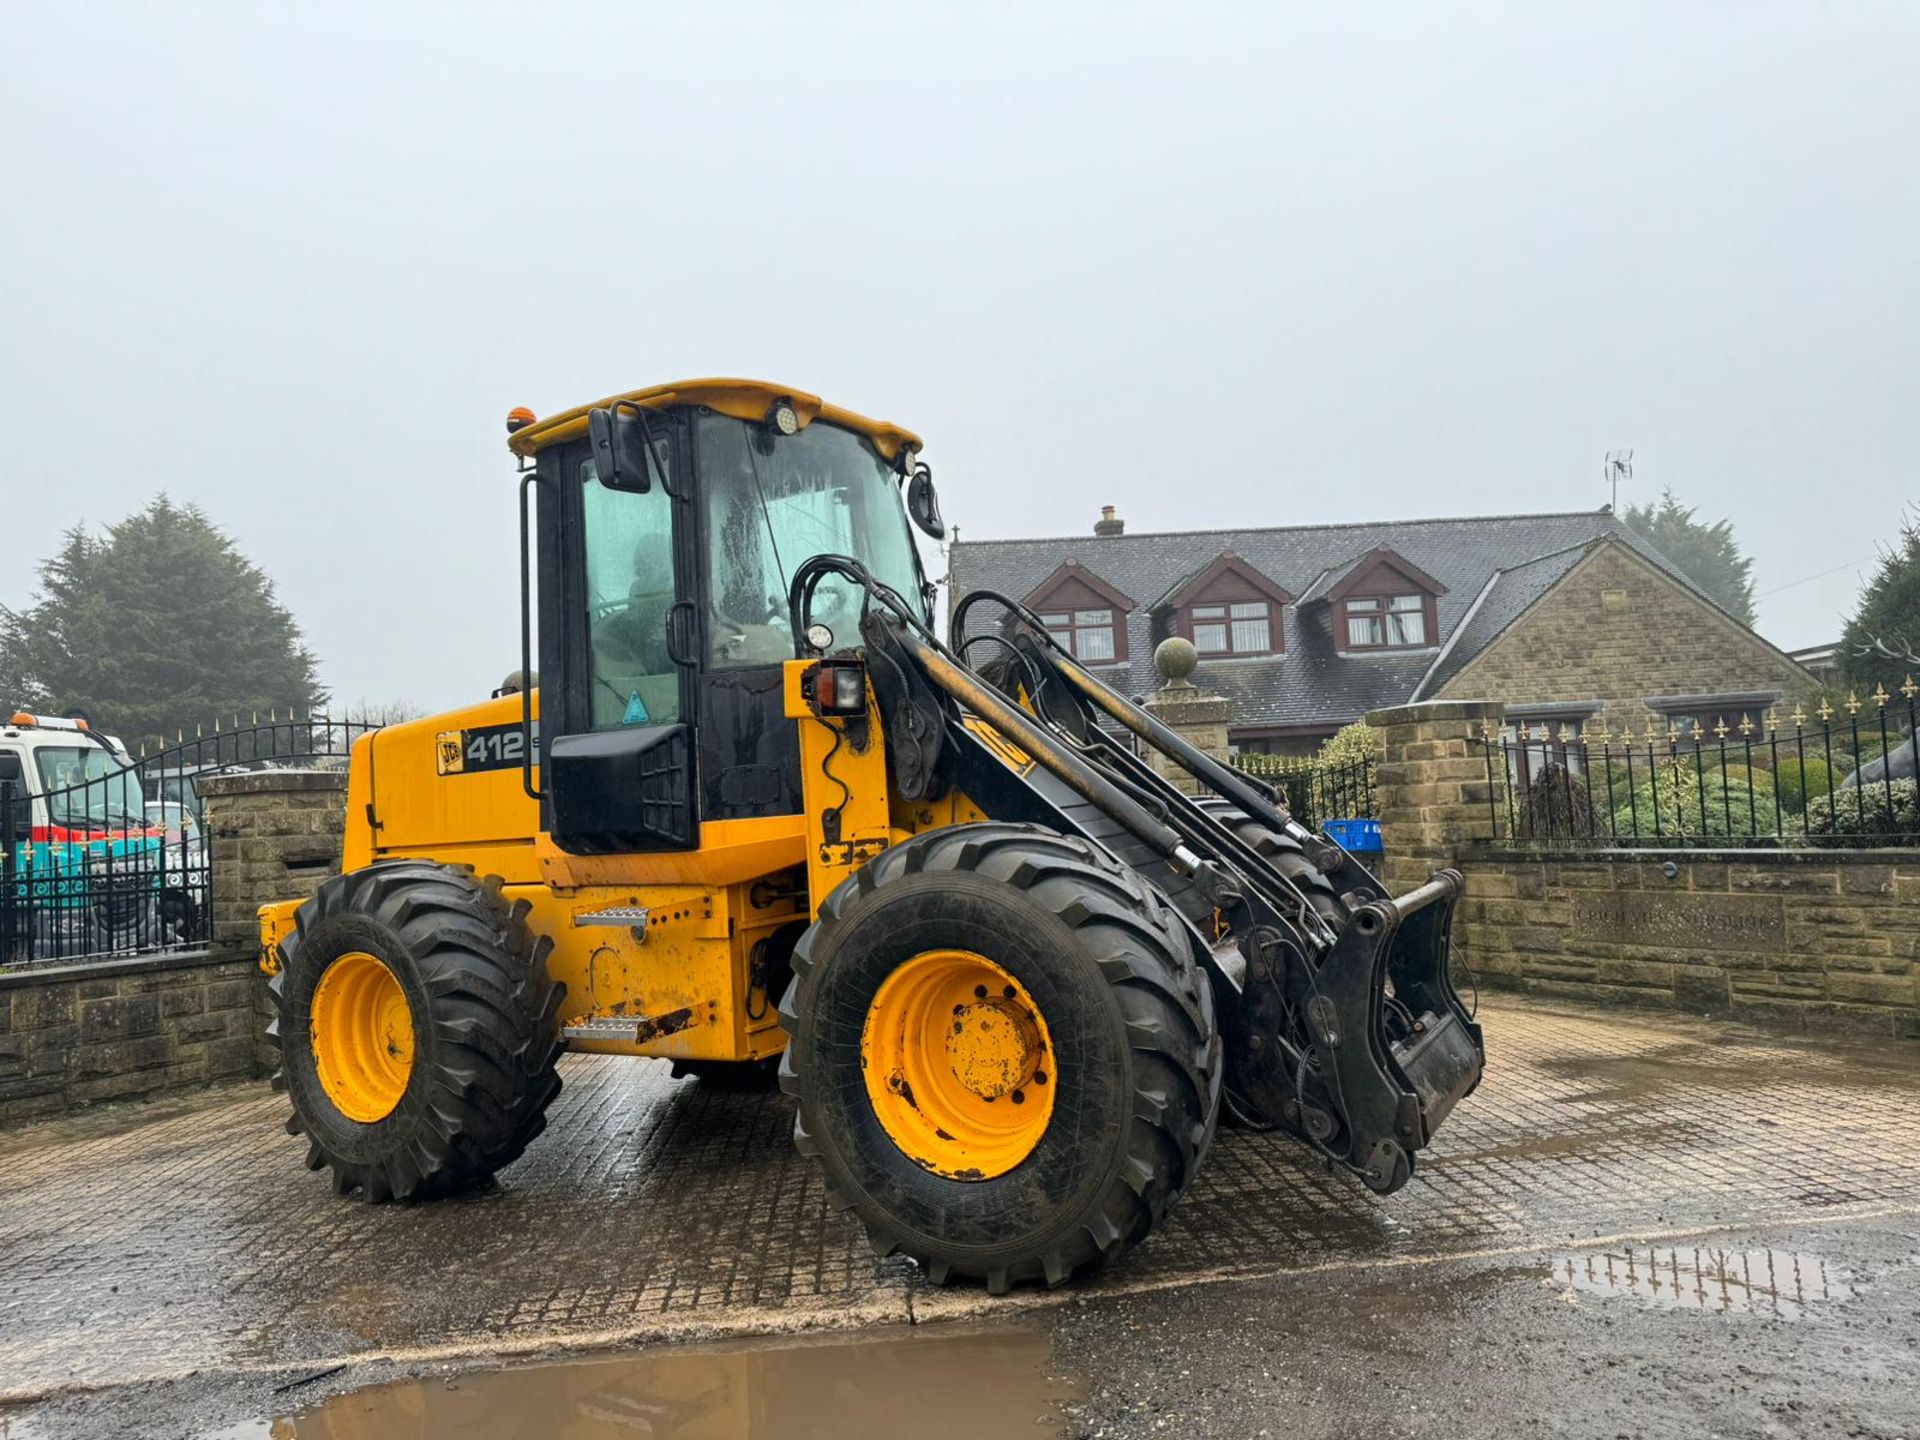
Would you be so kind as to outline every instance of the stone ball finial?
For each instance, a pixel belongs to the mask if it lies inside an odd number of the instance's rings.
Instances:
[[[1155,649],[1153,659],[1156,670],[1172,688],[1190,684],[1189,678],[1197,666],[1198,654],[1192,642],[1180,636],[1172,636],[1162,641]]]

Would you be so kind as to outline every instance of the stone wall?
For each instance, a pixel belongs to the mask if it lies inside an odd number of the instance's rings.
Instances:
[[[258,1073],[255,1000],[256,956],[251,953],[195,954],[48,967],[0,973],[0,1126],[97,1102],[135,1098]]]
[[[1799,665],[1619,542],[1599,545],[1525,615],[1439,690],[1440,698],[1500,697],[1510,703],[1603,701],[1610,725],[1644,723],[1646,697],[1720,694],[1780,690],[1791,696],[1810,692],[1815,682]]]
[[[110,958],[0,972],[0,1126],[101,1101],[145,1097],[229,1078],[265,1075],[278,1061],[263,1037],[269,1012],[264,976],[258,968],[257,907],[271,900],[305,898],[340,866],[346,775],[338,772],[289,770],[210,777],[199,782],[211,845],[213,946],[207,951],[141,958]]]
[[[1795,1032],[1845,1032],[1920,1039],[1920,851],[1635,851],[1534,853],[1478,847],[1459,855],[1469,892],[1458,913],[1455,936],[1479,982],[1616,1004],[1680,1009],[1754,1022]]]
[[[1383,741],[1378,797],[1388,859],[1381,878],[1401,892],[1448,864],[1464,872],[1467,892],[1455,916],[1457,979],[1608,1003],[1683,1009],[1799,1032],[1832,1031],[1920,1039],[1920,851],[1793,849],[1700,850],[1580,849],[1551,852],[1500,845],[1485,758],[1472,739],[1485,724],[1499,725],[1497,705],[1437,701],[1368,715]]]

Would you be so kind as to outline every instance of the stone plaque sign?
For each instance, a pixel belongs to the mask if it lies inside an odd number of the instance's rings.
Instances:
[[[1572,938],[1611,944],[1623,944],[1691,950],[1757,951],[1785,947],[1784,904],[1779,896],[1711,894],[1674,890],[1575,894],[1573,906]]]

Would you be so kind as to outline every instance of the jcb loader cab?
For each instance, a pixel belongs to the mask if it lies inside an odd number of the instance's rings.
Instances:
[[[911,1254],[932,1277],[1058,1283],[1145,1238],[1195,1179],[1224,1104],[1244,1123],[1287,1131],[1383,1193],[1405,1184],[1419,1150],[1481,1075],[1482,1040],[1447,979],[1447,934],[1460,877],[1445,870],[1410,895],[1391,898],[1348,854],[1292,822],[1269,789],[1199,752],[1084,670],[1009,596],[968,595],[940,638],[909,523],[938,539],[944,527],[918,437],[778,385],[708,379],[642,390],[536,422],[517,411],[509,444],[522,463],[523,665],[538,687],[364,737],[353,753],[344,873],[313,896],[261,912],[294,1132],[308,1136],[308,1165],[372,1200],[433,1196],[479,1181],[513,1160],[543,1126],[563,1048],[664,1058],[710,1084],[778,1080],[796,1100],[795,1140],[882,1252]],[[1185,767],[1205,798],[1190,800],[1139,757],[1153,746]]]

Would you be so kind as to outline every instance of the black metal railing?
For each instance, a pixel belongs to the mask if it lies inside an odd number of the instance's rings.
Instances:
[[[1233,757],[1234,766],[1273,785],[1280,793],[1289,812],[1302,824],[1318,832],[1328,820],[1373,819],[1378,817],[1373,761],[1366,757],[1331,762],[1309,757],[1284,757],[1242,753]]]
[[[20,775],[0,778],[0,967],[110,955],[135,955],[205,946],[209,942],[216,878],[200,783],[209,776],[273,768],[345,767],[353,741],[379,726],[365,721],[306,714],[257,720],[195,735],[134,759],[104,739],[65,729],[27,730]]]
[[[1611,730],[1606,724],[1520,721],[1482,735],[1494,831],[1505,843],[1622,846],[1813,846],[1858,848],[1920,844],[1920,803],[1916,803],[1914,728],[1920,687],[1910,680],[1891,695],[1880,686],[1865,700],[1855,695],[1783,716],[1775,709],[1710,717],[1648,718],[1639,729]]]

